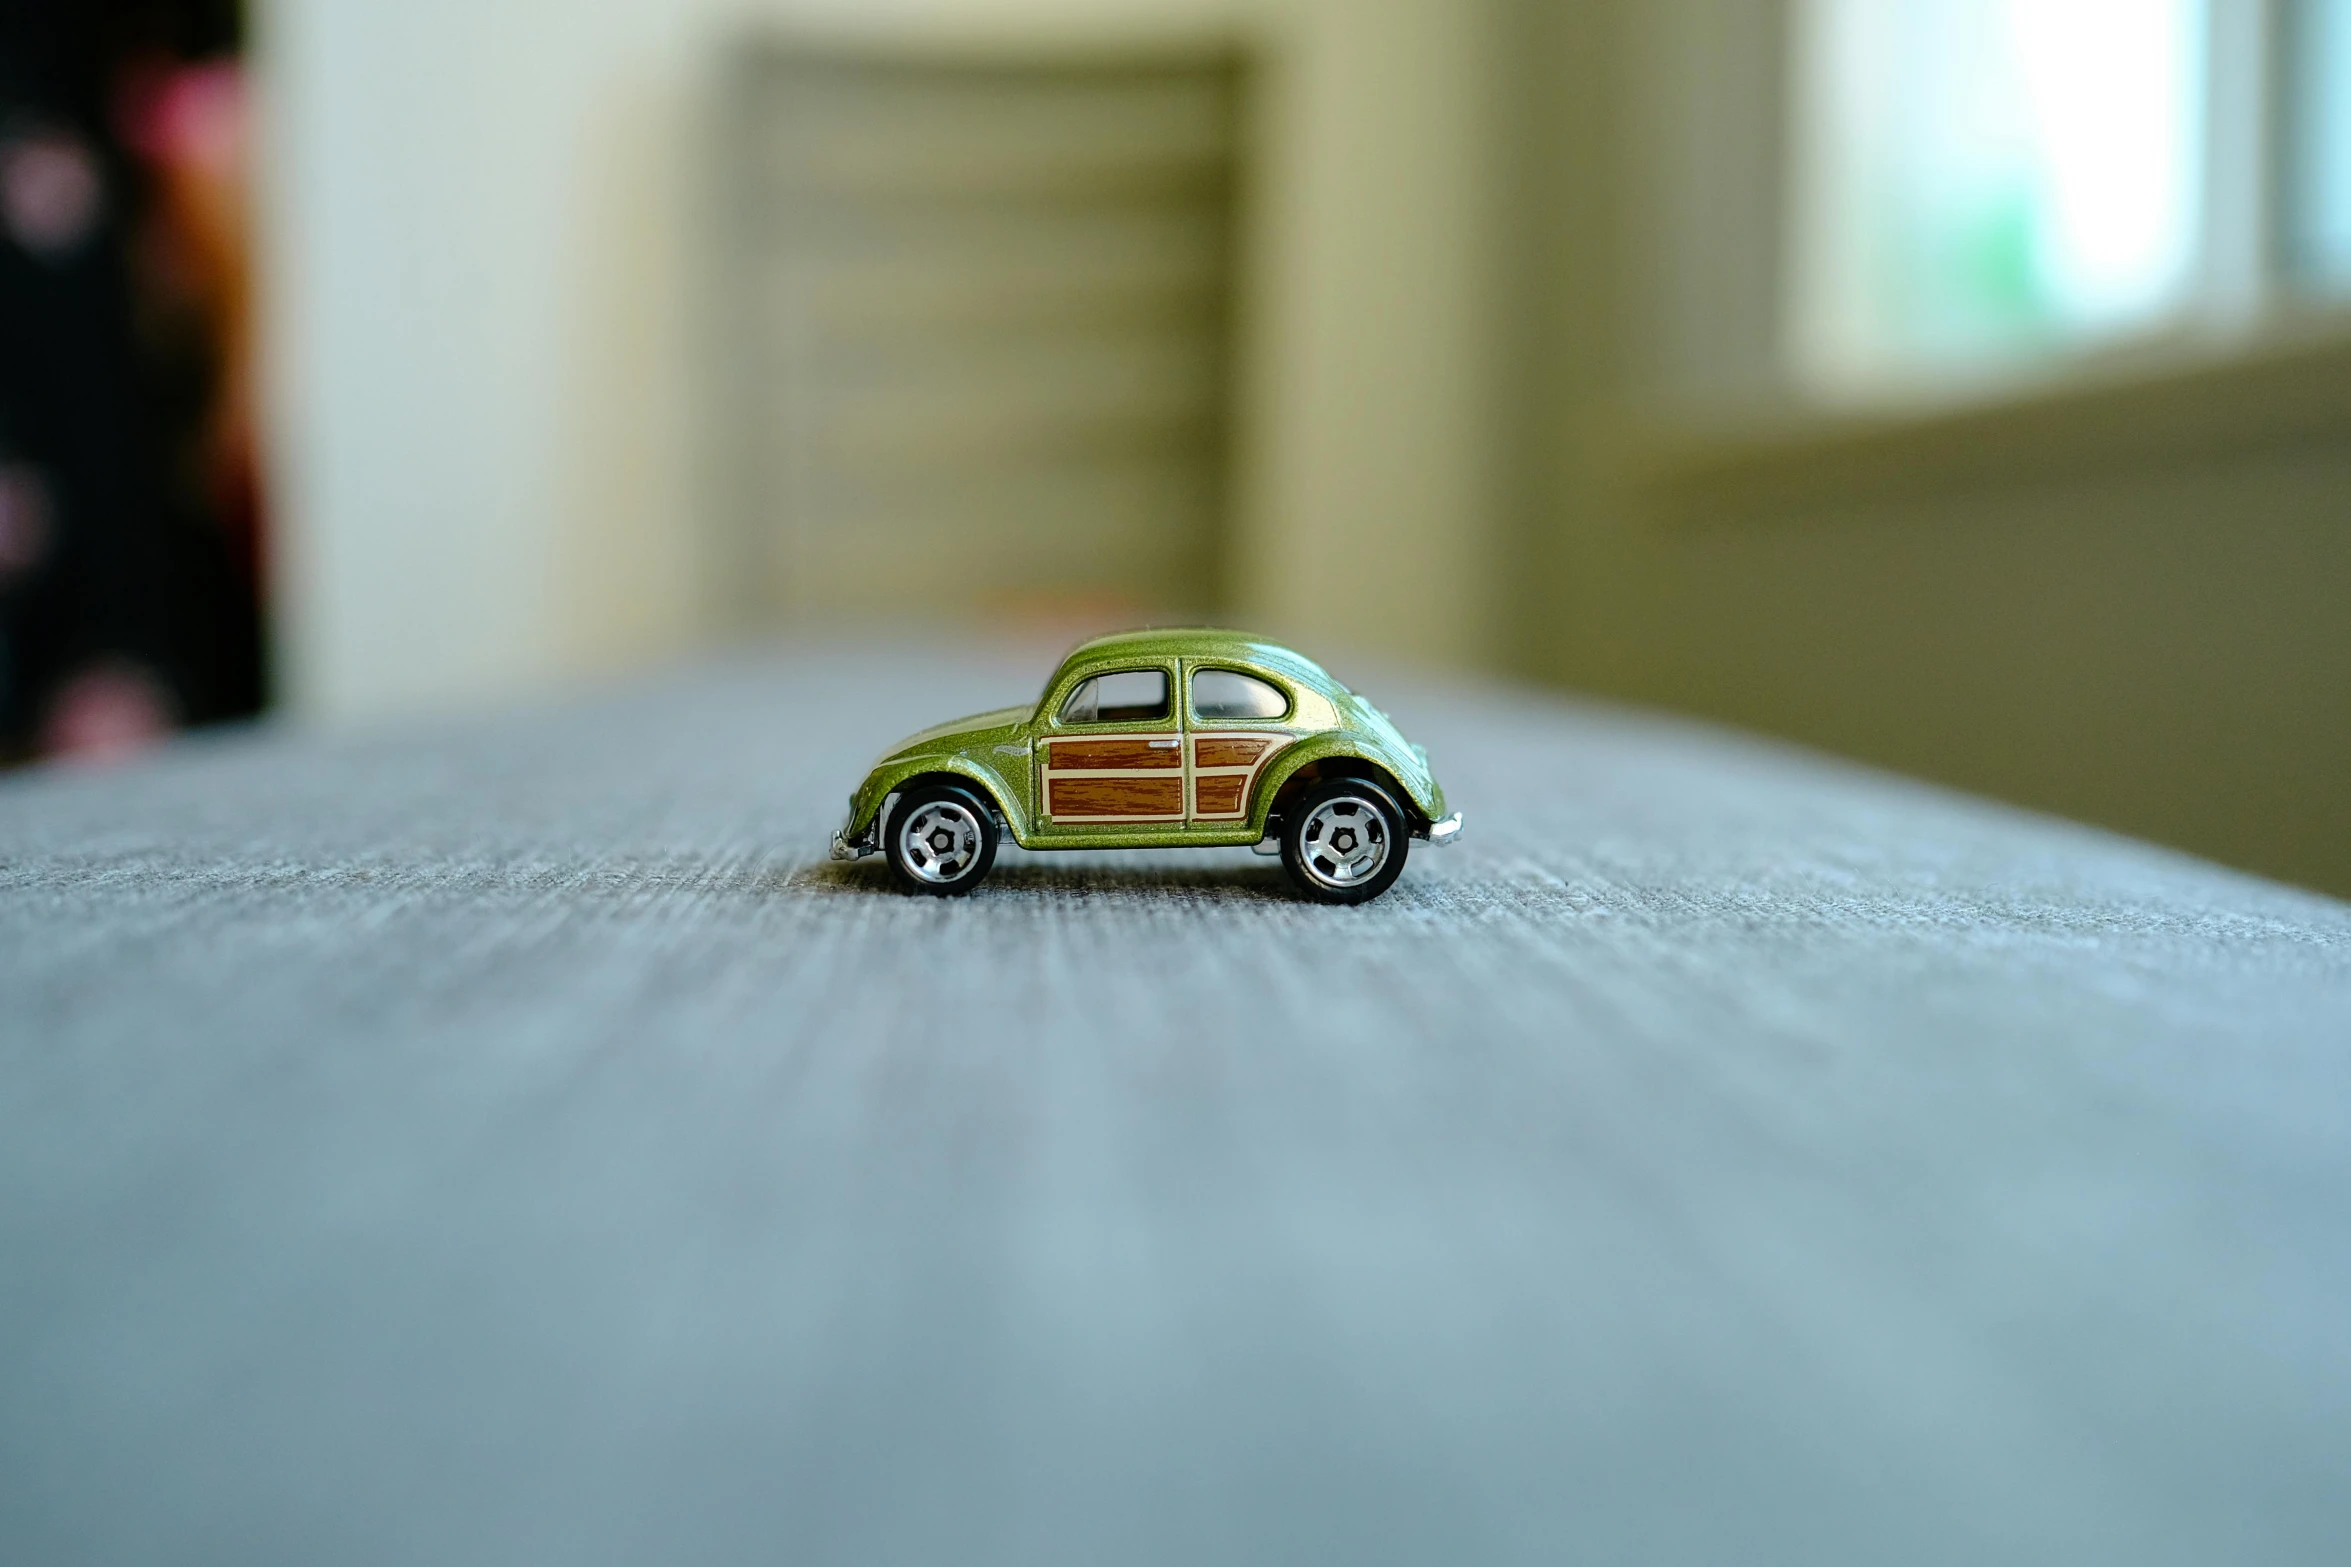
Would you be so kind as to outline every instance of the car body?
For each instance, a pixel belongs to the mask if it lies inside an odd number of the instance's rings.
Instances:
[[[899,802],[957,790],[976,810],[949,804],[932,832],[962,839],[982,827],[988,861],[1000,835],[1028,850],[1256,846],[1281,836],[1301,799],[1350,781],[1365,832],[1384,839],[1377,871],[1307,891],[1328,901],[1359,902],[1393,883],[1410,839],[1445,844],[1460,830],[1421,748],[1404,739],[1387,717],[1300,654],[1254,635],[1209,627],[1121,632],[1082,643],[1065,657],[1035,703],[977,714],[916,733],[884,754],[852,796],[847,821],[833,841],[837,859],[882,852],[916,891],[963,891],[986,873],[937,879],[924,873],[921,845],[895,842],[911,818],[898,813]],[[1325,833],[1347,835],[1346,808],[1324,809]],[[1310,882],[1316,870],[1311,838],[1301,848]]]

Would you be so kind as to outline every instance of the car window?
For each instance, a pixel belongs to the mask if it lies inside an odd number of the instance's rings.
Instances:
[[[1171,713],[1169,678],[1164,669],[1123,671],[1089,678],[1077,687],[1064,704],[1060,716],[1062,723],[1143,722],[1166,719]]]
[[[1195,670],[1191,683],[1193,713],[1197,720],[1208,722],[1277,719],[1286,715],[1290,705],[1286,695],[1268,681],[1235,671],[1216,669]]]

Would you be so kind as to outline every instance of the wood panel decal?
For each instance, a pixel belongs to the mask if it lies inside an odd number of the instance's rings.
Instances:
[[[1203,816],[1238,815],[1242,812],[1247,776],[1242,774],[1203,777],[1195,780],[1195,814]]]
[[[1107,739],[1080,741],[1057,740],[1049,743],[1048,767],[1054,770],[1178,770],[1182,764],[1180,749],[1171,735],[1166,743],[1155,747],[1146,739]]]
[[[1230,826],[1246,819],[1254,789],[1273,756],[1296,737],[1280,731],[1254,732],[1195,734],[1192,745],[1191,818],[1198,822]]]
[[[1252,765],[1273,742],[1266,738],[1239,738],[1223,737],[1199,739],[1195,744],[1195,765],[1201,769]]]
[[[1194,820],[1226,824],[1246,819],[1254,787],[1273,756],[1296,737],[1283,732],[1213,732],[1182,737],[1146,732],[1046,740],[1043,755],[1044,816],[1058,824],[1136,825]]]
[[[1057,818],[1179,817],[1182,813],[1182,778],[1173,775],[1162,778],[1050,777],[1048,812]]]

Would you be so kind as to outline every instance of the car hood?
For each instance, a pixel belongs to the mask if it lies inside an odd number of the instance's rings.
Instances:
[[[918,731],[889,748],[878,760],[877,765],[914,754],[955,748],[953,743],[966,738],[976,738],[988,732],[1010,728],[1026,723],[1034,710],[1028,706],[1010,706],[952,720]]]

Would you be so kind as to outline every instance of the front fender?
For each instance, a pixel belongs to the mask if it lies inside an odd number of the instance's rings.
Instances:
[[[1267,829],[1273,803],[1287,783],[1304,768],[1315,763],[1339,760],[1370,763],[1395,779],[1411,807],[1427,821],[1440,820],[1445,813],[1444,793],[1418,759],[1394,756],[1386,746],[1368,742],[1363,735],[1339,732],[1308,737],[1280,751],[1260,782],[1251,820],[1254,829],[1261,834]]]
[[[842,835],[854,843],[872,827],[884,801],[911,779],[927,775],[951,774],[972,782],[996,806],[1016,839],[1029,835],[1026,780],[1028,751],[1022,746],[1020,782],[1007,777],[1004,769],[962,753],[945,753],[894,758],[872,769],[852,796],[850,814]]]

